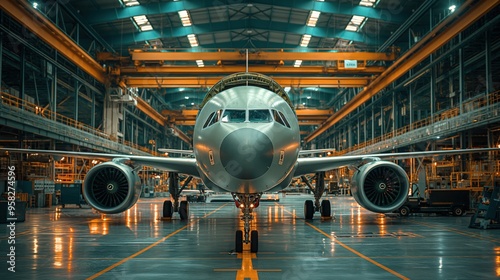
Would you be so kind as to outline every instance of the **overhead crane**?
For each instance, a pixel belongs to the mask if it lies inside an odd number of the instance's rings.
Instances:
[[[187,109],[183,110],[163,110],[161,113],[167,123],[173,125],[194,126],[197,114],[198,114],[199,110],[195,109]],[[297,109],[296,112],[299,121],[299,125],[305,126],[306,125],[318,125],[324,122],[333,112],[332,110],[310,109]]]
[[[42,14],[31,6],[29,2],[10,0],[0,1],[0,8],[8,13],[58,52],[99,82],[108,86],[112,81],[122,87],[209,87],[222,77],[162,77],[165,73],[160,73],[154,78],[150,71],[160,71],[157,69],[142,69],[136,65],[142,65],[144,61],[158,63],[168,61],[194,61],[199,59],[216,61],[218,65],[214,67],[208,67],[204,70],[198,70],[198,74],[219,68],[220,74],[226,74],[230,71],[237,70],[238,65],[224,65],[224,61],[237,62],[242,62],[246,60],[246,54],[240,51],[186,52],[172,51],[132,51],[129,58],[117,57],[111,54],[102,54],[96,58],[91,56]],[[398,49],[391,49],[389,53],[365,52],[338,52],[330,50],[326,51],[300,52],[283,50],[275,51],[252,52],[248,54],[248,61],[264,61],[265,65],[249,65],[250,69],[255,66],[254,71],[280,75],[288,74],[289,76],[275,76],[276,81],[282,86],[303,87],[367,87],[375,77],[386,68],[375,66],[367,66],[368,61],[394,61],[398,55]],[[142,99],[137,97],[137,107],[152,119],[163,126],[167,123],[164,117]],[[335,67],[310,66],[296,67],[286,67],[283,62],[299,59],[305,61],[334,61]],[[135,70],[126,65],[111,69],[102,66],[101,61],[116,61],[122,62],[127,60],[133,63]],[[343,64],[345,60],[358,60],[358,68],[348,69]],[[174,70],[178,73],[195,70],[194,69],[179,68],[163,69],[161,71]],[[174,127],[175,132],[185,141],[191,140],[179,130]],[[315,120],[303,120],[306,124],[319,123]],[[333,77],[340,72],[346,77]],[[362,77],[348,77],[353,74],[360,74]],[[300,77],[292,76],[300,73]]]
[[[389,68],[376,78],[363,91],[359,93],[344,106],[336,112],[321,126],[304,139],[306,143],[311,141],[323,133],[376,94],[413,68],[431,54],[437,50],[474,22],[496,6],[497,6],[500,0],[492,1],[468,1],[459,7],[459,9],[450,15],[417,43],[408,51],[396,60]]]

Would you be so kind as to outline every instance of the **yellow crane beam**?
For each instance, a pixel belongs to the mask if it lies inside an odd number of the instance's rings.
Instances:
[[[390,53],[380,52],[345,52],[323,51],[312,52],[268,51],[257,52],[248,54],[248,60],[267,61],[293,61],[297,60],[310,61],[323,61],[346,60],[379,61],[394,61],[397,57],[398,50],[394,48]],[[194,61],[198,60],[211,61],[246,61],[246,56],[245,52],[235,51],[201,52],[174,51],[164,50],[148,51],[138,50],[134,50],[130,52],[132,61]],[[102,57],[106,57],[104,54]]]
[[[184,87],[188,88],[205,87],[211,87],[223,77],[141,77],[123,76],[122,80],[128,87],[147,88],[171,88]],[[372,77],[272,77],[275,81],[284,87],[288,86],[297,88],[304,87],[329,87],[342,88],[353,87],[357,88],[367,86]]]
[[[379,76],[362,91],[352,99],[343,107],[332,115],[325,123],[309,135],[304,140],[308,143],[323,133],[376,94],[413,68],[438,49],[482,16],[499,4],[500,0],[484,1],[478,1],[470,0],[459,7],[459,9],[450,15],[427,35],[414,45],[412,49],[406,53],[395,62],[383,73]]]
[[[163,110],[161,113],[162,117],[165,118],[166,122],[177,125],[194,126],[197,114],[198,114],[199,110],[195,109],[188,109],[184,110]],[[299,125],[319,125],[325,121],[332,113],[332,110],[310,109],[297,109],[296,112],[299,121]]]
[[[387,67],[375,66],[366,66],[363,64],[358,64],[358,68],[346,68],[342,65],[329,67],[321,66],[304,66],[298,67],[278,65],[249,65],[249,71],[264,74],[349,74],[381,74]],[[241,65],[225,65],[200,67],[194,66],[168,66],[154,66],[136,67],[130,66],[113,69],[112,73],[118,73],[121,75],[129,75],[133,76],[142,75],[181,74],[231,74],[239,72],[245,72],[246,70],[245,66]]]
[[[2,0],[0,3],[0,8],[18,21],[33,33],[59,52],[69,60],[80,67],[99,82],[105,84],[107,80],[107,77],[102,66],[98,62],[79,46],[41,13],[32,7],[31,3],[28,1]]]

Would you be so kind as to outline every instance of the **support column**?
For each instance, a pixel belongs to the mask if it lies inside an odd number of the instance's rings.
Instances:
[[[104,109],[103,124],[103,128],[105,133],[111,136],[112,140],[117,140],[119,135],[119,131],[120,119],[123,119],[122,113],[120,112],[120,108],[121,104],[118,102],[113,102],[111,99],[110,94],[111,93],[107,92],[104,101]]]
[[[94,128],[96,128],[96,122],[95,118],[96,112],[95,106],[96,108],[96,102],[95,91],[92,91],[91,95],[92,97],[91,114],[91,126]]]
[[[80,86],[78,80],[75,79],[74,93],[74,97],[75,101],[74,100],[73,116],[74,120],[78,122],[79,120],[79,90]]]
[[[459,93],[459,105],[458,103],[459,108],[462,108],[463,103],[463,99],[465,86],[465,73],[464,69],[463,52],[463,47],[460,47],[458,51],[459,67]],[[460,33],[458,37],[459,39],[459,44],[461,43],[462,39],[462,33]]]
[[[493,86],[493,81],[491,65],[491,32],[492,31],[488,30],[485,33],[485,51],[486,81],[486,92],[487,94],[491,93],[495,90]]]
[[[21,45],[20,48],[21,48],[20,63],[20,79],[21,77],[19,92],[19,97],[22,101],[24,99],[25,89],[25,72],[26,66],[25,68],[26,62],[25,60],[26,56],[26,49],[24,45]],[[24,109],[24,107],[22,104],[22,109]]]

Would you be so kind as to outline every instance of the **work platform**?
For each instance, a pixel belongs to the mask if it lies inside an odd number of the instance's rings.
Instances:
[[[240,226],[239,211],[232,203],[190,203],[190,219],[184,222],[175,217],[170,221],[161,221],[163,198],[142,198],[135,207],[121,214],[102,216],[87,208],[40,208],[28,209],[25,222],[16,224],[15,235],[16,273],[8,272],[5,263],[8,231],[5,225],[0,227],[0,248],[3,264],[0,273],[1,279],[232,279],[460,279],[493,279],[499,277],[498,247],[500,243],[500,230],[483,231],[468,228],[470,216],[457,217],[453,216],[419,215],[402,218],[395,214],[382,215],[369,212],[359,207],[350,196],[331,196],[333,220],[321,220],[318,214],[313,221],[305,221],[302,217],[304,200],[312,197],[307,195],[288,195],[277,202],[263,202],[256,210],[254,226],[259,230],[259,253],[234,253],[234,234]]]

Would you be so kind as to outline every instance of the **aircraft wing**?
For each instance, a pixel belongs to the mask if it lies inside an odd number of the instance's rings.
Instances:
[[[297,165],[294,176],[298,176],[307,174],[335,169],[342,167],[360,165],[363,161],[384,160],[392,160],[412,158],[420,158],[437,156],[448,155],[462,154],[477,153],[495,151],[500,151],[500,148],[483,148],[479,149],[465,149],[453,150],[431,151],[413,152],[393,153],[373,154],[361,155],[343,156],[321,157],[298,158]]]
[[[192,150],[187,150],[175,149],[159,148],[158,151],[165,153],[181,154],[186,155],[194,156],[194,151]]]
[[[167,171],[182,173],[199,177],[199,173],[196,167],[196,160],[193,158],[175,158],[165,157],[145,156],[141,156],[122,154],[93,153],[87,152],[61,151],[26,149],[14,149],[0,148],[0,151],[3,151],[11,153],[16,153],[39,154],[57,156],[62,156],[99,159],[104,160],[129,160],[139,165],[149,166],[152,167]]]
[[[311,150],[301,150],[299,151],[299,155],[315,154],[320,153],[334,152],[336,150],[334,149],[313,149]]]

